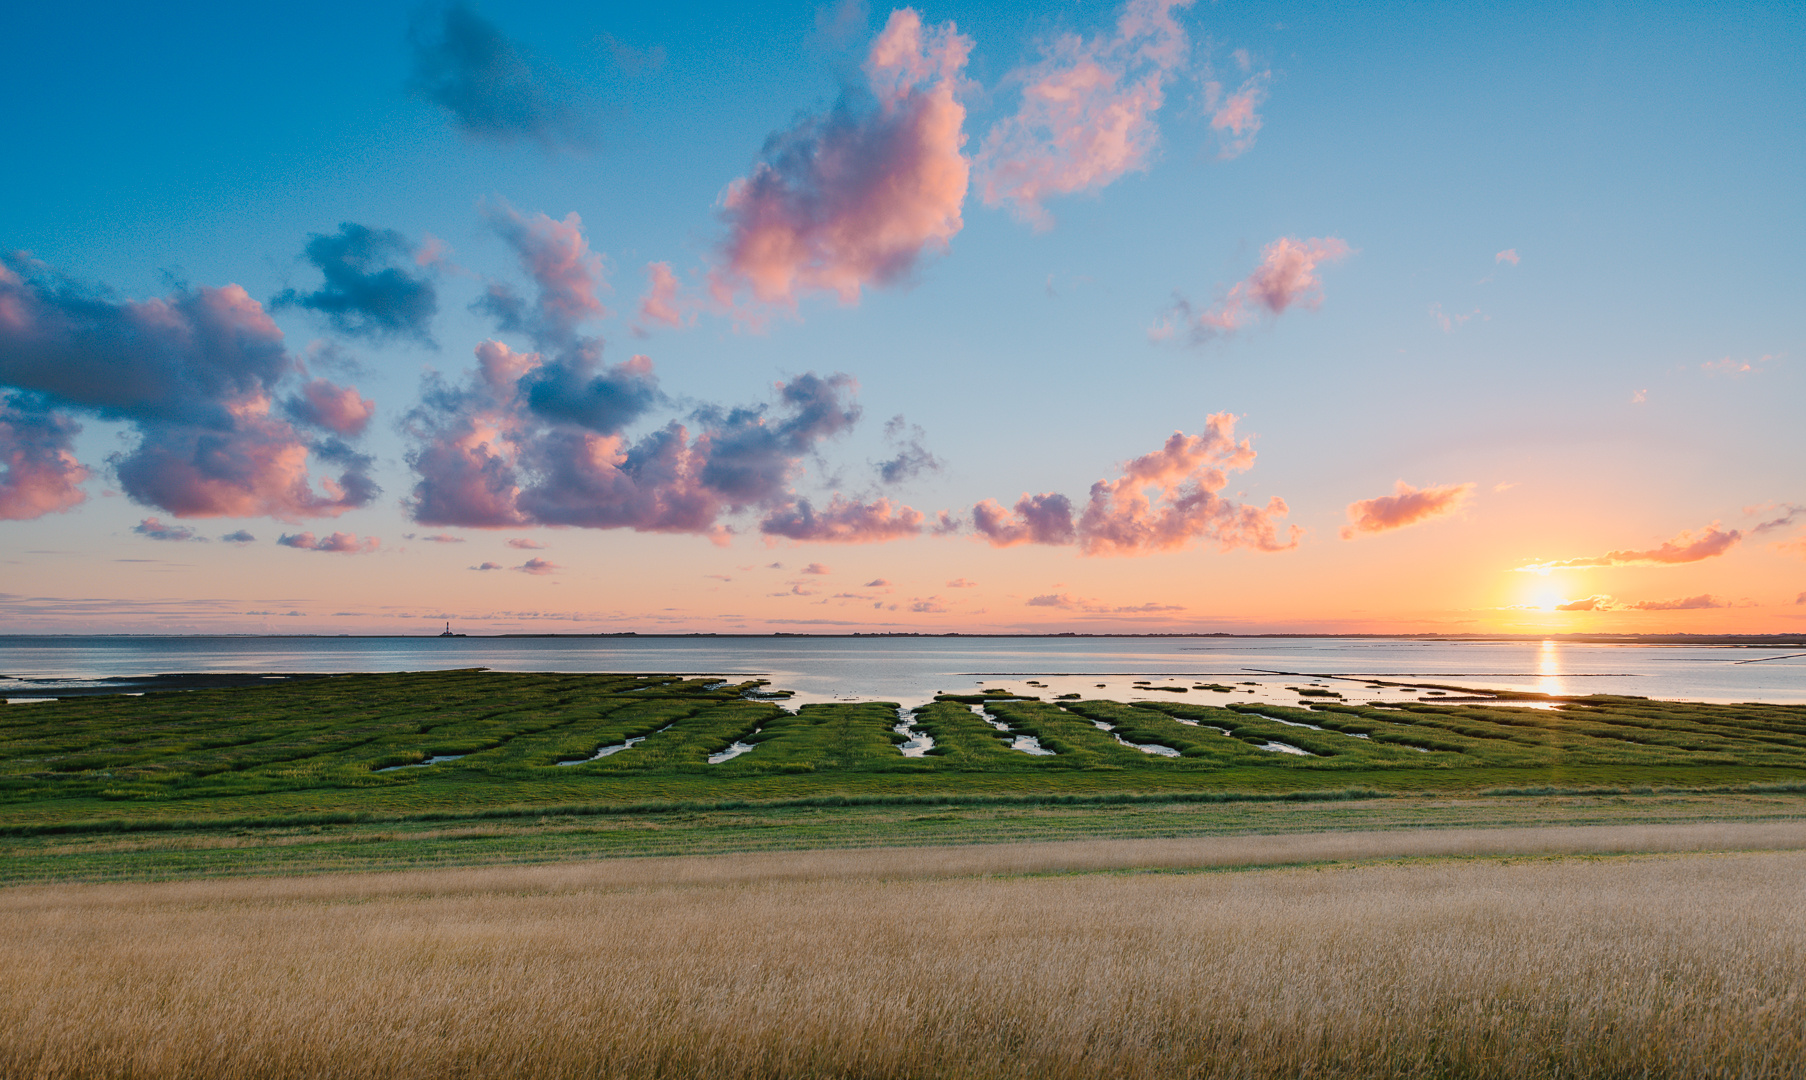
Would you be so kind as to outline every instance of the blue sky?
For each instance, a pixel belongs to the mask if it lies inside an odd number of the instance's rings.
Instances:
[[[0,525],[12,619],[23,628],[92,628],[79,597],[158,603],[144,628],[262,629],[279,599],[299,629],[384,631],[438,613],[517,630],[550,613],[587,628],[763,629],[806,618],[849,629],[1789,629],[1805,615],[1806,560],[1787,546],[1800,490],[1806,89],[1799,10],[1781,6],[1195,5],[1172,12],[1189,51],[1167,70],[1146,158],[1104,184],[1043,200],[1052,226],[1040,231],[968,191],[945,251],[930,243],[899,279],[867,282],[854,303],[820,291],[732,311],[704,302],[704,276],[724,264],[729,184],[752,173],[769,139],[866,91],[865,64],[891,7],[518,5],[466,9],[519,52],[572,131],[474,135],[415,88],[416,39],[442,31],[447,9],[372,5],[37,8],[16,16],[18,56],[1,75],[21,164],[0,173],[0,246],[126,302],[236,283],[281,329],[281,348],[377,404],[358,445],[382,494],[342,513],[278,520],[197,516],[121,494],[106,462],[144,430],[74,405],[84,501]],[[421,401],[423,369],[460,380],[481,340],[547,349],[469,307],[492,281],[533,287],[495,221],[504,208],[561,222],[578,213],[610,316],[585,322],[606,366],[649,356],[665,402],[622,429],[630,440],[702,411],[758,404],[808,372],[856,378],[860,420],[797,449],[785,496],[824,504],[834,492],[968,518],[978,501],[1057,491],[1082,504],[1088,485],[1224,412],[1258,455],[1220,494],[1246,506],[1282,496],[1298,547],[1268,552],[1210,534],[1119,558],[1036,542],[1002,547],[974,529],[849,546],[761,535],[758,508],[725,514],[733,539],[625,528],[463,527],[464,544],[433,547],[403,501],[418,480],[400,422]],[[428,345],[339,333],[319,313],[270,301],[321,282],[303,249],[348,222],[447,245]],[[968,160],[1017,109],[1051,42],[1111,36],[1120,7],[956,5],[915,8],[927,29],[953,23],[972,49],[956,82]],[[1179,296],[1214,311],[1281,238],[1341,240],[1298,301],[1205,342],[1151,336]],[[1741,533],[1734,546],[1687,562],[1576,572],[1532,597],[1518,565],[1656,546],[1713,528]],[[1388,496],[1400,480],[1421,491],[1474,485],[1422,515],[1341,541],[1356,503]],[[689,326],[635,319],[650,262],[666,262],[698,301]],[[883,425],[899,414],[942,466],[885,489],[871,467],[895,453]],[[1206,83],[1232,91],[1261,80],[1257,128],[1231,157]],[[303,529],[381,537],[368,556],[318,555],[273,545]],[[154,542],[132,528],[148,517],[194,528],[212,544]],[[512,572],[521,550],[546,550],[556,573],[471,573],[490,558]],[[813,563],[833,570],[835,595],[786,574]],[[242,527],[258,542],[228,546],[215,538]],[[507,536],[546,545],[489,552]],[[320,348],[355,358],[328,371]],[[1635,608],[1704,597],[1691,608]]]

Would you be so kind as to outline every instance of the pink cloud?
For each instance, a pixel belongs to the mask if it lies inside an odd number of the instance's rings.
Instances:
[[[915,599],[910,603],[909,610],[915,613],[944,613],[952,609],[937,596]]]
[[[1746,359],[1738,360],[1727,356],[1714,361],[1700,364],[1701,369],[1710,375],[1739,376],[1762,372],[1768,363],[1776,359],[1775,354],[1766,354],[1753,361]]]
[[[773,513],[760,523],[760,531],[769,536],[780,536],[799,541],[834,543],[875,543],[915,536],[921,534],[924,517],[920,512],[882,497],[867,503],[856,500],[845,500],[836,493],[826,508],[815,511],[808,499],[802,499]]]
[[[492,226],[515,251],[523,269],[532,277],[539,291],[535,309],[530,315],[504,286],[491,284],[489,295],[479,305],[500,319],[504,329],[526,329],[541,343],[570,341],[578,324],[610,314],[597,295],[606,286],[601,257],[590,251],[579,214],[571,212],[560,222],[541,212],[527,217],[504,203],[484,209]]]
[[[506,541],[506,546],[519,550],[544,550],[546,545],[538,541],[528,538],[511,538]]]
[[[433,534],[420,538],[425,541],[441,544],[449,544],[462,543],[466,542],[465,538],[444,534]]]
[[[679,301],[679,283],[667,262],[653,262],[646,265],[646,271],[649,281],[648,289],[640,301],[638,310],[641,321],[662,323],[673,328],[680,328],[688,321]]]
[[[1806,507],[1790,504],[1772,504],[1744,507],[1745,515],[1755,515],[1759,513],[1779,511],[1779,516],[1760,522],[1750,530],[1753,535],[1788,527],[1801,517],[1806,515]]]
[[[1251,148],[1263,122],[1256,110],[1266,99],[1271,77],[1270,72],[1262,71],[1246,79],[1233,93],[1225,94],[1222,84],[1213,80],[1205,82],[1206,108],[1211,111],[1210,128],[1219,134],[1222,144],[1218,157],[1224,160],[1233,159]]]
[[[1456,512],[1466,504],[1476,487],[1473,482],[1415,489],[1401,479],[1396,485],[1395,494],[1350,503],[1346,510],[1351,524],[1341,529],[1341,539],[1351,540],[1359,535],[1390,531]]]
[[[844,107],[826,116],[810,116],[768,141],[764,159],[749,176],[733,181],[721,198],[722,216],[730,231],[709,281],[716,301],[732,308],[736,295],[748,290],[756,302],[791,308],[806,291],[831,291],[844,303],[856,302],[864,286],[891,284],[906,277],[926,251],[942,252],[963,226],[960,208],[966,194],[969,168],[962,151],[965,110],[955,93],[971,44],[951,24],[925,29],[913,8],[894,11],[870,51],[864,70],[876,105],[866,112]]]
[[[995,547],[1008,547],[1029,543],[1055,545],[1072,543],[1076,536],[1071,503],[1066,496],[1054,492],[1035,495],[1024,493],[1011,510],[1007,510],[993,499],[987,499],[974,506],[972,512],[974,530]]]
[[[1595,611],[1610,610],[1615,606],[1611,597],[1607,595],[1594,595],[1585,598],[1556,605],[1554,610],[1561,611]]]
[[[1519,265],[1520,259],[1518,252],[1514,249],[1506,249],[1497,253],[1495,257],[1495,263],[1509,263],[1514,266]]]
[[[1276,317],[1293,305],[1314,309],[1321,301],[1321,280],[1316,273],[1319,263],[1339,261],[1353,250],[1340,238],[1313,238],[1302,240],[1283,236],[1263,248],[1261,264],[1249,277],[1233,286],[1216,307],[1199,312],[1181,296],[1174,302],[1172,313],[1188,326],[1193,344],[1240,330],[1265,315]],[[1170,319],[1153,330],[1155,338],[1169,337],[1173,329]]]
[[[338,442],[317,452],[341,471],[316,490],[308,468],[314,441],[270,413],[274,396],[299,367],[267,312],[238,285],[180,290],[165,299],[117,302],[89,296],[25,255],[0,255],[0,387],[18,388],[47,403],[48,408],[22,413],[19,399],[8,397],[0,415],[5,441],[0,456],[14,462],[1,489],[8,514],[33,516],[75,504],[78,475],[61,432],[77,430],[48,409],[84,411],[132,425],[138,438],[136,446],[109,459],[122,488],[132,500],[181,516],[270,516],[285,520],[334,515],[370,502],[379,490],[366,474],[371,461]]]
[[[1282,540],[1276,519],[1289,512],[1285,502],[1275,495],[1263,510],[1239,504],[1216,494],[1228,484],[1227,472],[1250,469],[1256,457],[1249,440],[1234,441],[1234,415],[1222,412],[1208,417],[1205,432],[1192,437],[1176,432],[1161,449],[1128,462],[1120,479],[1095,483],[1078,526],[1081,551],[1086,554],[1142,554],[1185,547],[1195,540],[1213,540],[1222,551],[1243,547],[1270,552],[1295,548],[1302,530],[1292,525]],[[1152,501],[1147,494],[1150,489],[1158,493]]]
[[[1027,543],[1056,544],[1076,543],[1085,555],[1140,555],[1181,548],[1197,541],[1213,541],[1224,551],[1242,547],[1269,552],[1294,549],[1303,530],[1291,525],[1282,537],[1277,519],[1289,512],[1284,500],[1274,497],[1264,509],[1243,505],[1217,495],[1228,484],[1228,472],[1250,469],[1256,457],[1249,440],[1235,441],[1233,414],[1221,413],[1209,416],[1204,433],[1190,437],[1176,431],[1159,450],[1126,462],[1122,477],[1093,483],[1085,506],[1075,523],[1070,502],[1058,493],[1022,497],[1012,514],[990,499],[973,507],[974,529],[995,548]]]
[[[73,440],[81,427],[71,419],[52,412],[22,406],[22,399],[10,395],[0,396],[0,520],[29,520],[54,512],[64,512],[83,502],[86,496],[79,486],[89,475],[89,470],[78,462],[73,453]]]
[[[480,571],[488,571],[504,569],[503,565],[498,563],[486,561],[469,569]]]
[[[1612,551],[1603,556],[1544,562],[1519,567],[1519,571],[1540,572],[1556,569],[1635,565],[1672,565],[1690,563],[1722,555],[1739,542],[1743,535],[1739,530],[1720,531],[1716,521],[1696,535],[1690,531],[1685,531],[1654,549]]]
[[[540,558],[532,558],[520,566],[513,568],[518,571],[536,576],[545,576],[559,572],[562,567]]]
[[[1722,608],[1728,606],[1708,593],[1695,596],[1661,601],[1643,601],[1629,606],[1635,610],[1658,611],[1697,610]]]
[[[967,580],[962,577],[951,580],[946,583],[946,587],[962,589],[977,587],[977,583]]]
[[[284,405],[288,415],[298,422],[326,429],[340,435],[350,437],[361,434],[375,413],[375,401],[363,397],[352,387],[339,387],[322,377],[304,385],[298,395],[290,397]]]
[[[1008,205],[1017,217],[1043,229],[1052,223],[1041,203],[1051,196],[1098,190],[1129,172],[1145,170],[1159,138],[1154,116],[1164,103],[1164,85],[1186,57],[1189,41],[1171,13],[1191,0],[1131,0],[1122,10],[1114,34],[1087,39],[1068,34],[1045,47],[1041,61],[1007,77],[1023,85],[1018,113],[999,122],[987,133],[977,159],[986,206]]]
[[[191,528],[165,524],[155,516],[142,519],[131,531],[151,539],[170,541],[190,541],[199,539]]]
[[[1068,593],[1036,595],[1025,602],[1027,606],[1038,607],[1069,608],[1076,607],[1079,602]]]
[[[887,580],[882,578],[878,578],[866,583],[863,587],[870,588],[888,587],[892,584]]]
[[[456,387],[430,375],[421,404],[404,419],[413,447],[407,457],[419,480],[405,506],[421,524],[495,528],[540,524],[704,535],[723,543],[732,531],[721,519],[752,508],[764,512],[766,534],[847,542],[893,538],[921,531],[920,513],[882,501],[866,506],[838,499],[819,514],[791,488],[821,443],[850,429],[860,417],[855,384],[848,376],[803,374],[774,387],[777,401],[768,405],[698,409],[696,432],[675,421],[632,441],[619,428],[659,399],[650,362],[641,356],[611,367],[591,366],[588,379],[574,382],[559,363],[488,341],[478,348],[479,369]]]
[[[806,575],[827,575],[832,573],[831,569],[823,564],[817,562],[808,564],[801,572]]]
[[[360,540],[356,534],[337,532],[323,538],[317,538],[311,531],[292,535],[284,534],[275,542],[279,545],[297,549],[334,553],[356,554],[376,552],[380,547],[379,538],[372,536]]]

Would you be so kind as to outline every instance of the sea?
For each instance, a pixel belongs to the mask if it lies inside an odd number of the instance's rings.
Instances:
[[[10,702],[54,698],[60,691],[157,674],[270,674],[423,671],[478,668],[516,672],[662,673],[767,681],[771,690],[792,690],[791,703],[875,700],[915,707],[939,692],[971,692],[981,687],[1046,698],[1072,693],[1110,699],[1298,702],[1298,688],[1323,687],[1351,702],[1417,700],[1499,688],[1562,695],[1601,693],[1706,702],[1806,703],[1806,648],[1742,644],[1606,644],[1555,639],[1465,640],[1361,637],[857,636],[356,637],[332,636],[0,636],[0,694]]]

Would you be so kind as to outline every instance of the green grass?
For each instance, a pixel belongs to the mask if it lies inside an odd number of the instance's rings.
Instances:
[[[950,695],[915,712],[914,724],[936,740],[925,758],[902,757],[894,704],[807,704],[795,713],[743,695],[758,686],[675,677],[463,671],[335,676],[249,688],[74,699],[0,707],[0,838],[29,846],[56,836],[115,837],[163,832],[191,839],[236,830],[443,828],[445,823],[520,822],[546,817],[615,821],[593,826],[629,845],[648,830],[620,821],[672,821],[684,815],[731,813],[745,843],[755,818],[778,822],[800,813],[866,813],[871,843],[886,840],[889,816],[932,806],[992,815],[1037,806],[1080,817],[1108,806],[1206,806],[1291,800],[1325,806],[1334,800],[1469,796],[1490,791],[1785,791],[1806,785],[1806,706],[1672,704],[1618,696],[1562,699],[1551,710],[1421,702],[1379,709],[1319,699],[1296,707],[1212,702],[1214,694],[1136,703]],[[201,845],[191,859],[222,865],[284,859]],[[1013,734],[1033,734],[1054,756],[1032,757],[1008,747]],[[738,740],[756,749],[717,766],[707,758]],[[1179,757],[1152,757],[1116,738],[1171,747]],[[630,738],[644,740],[604,759],[581,760]],[[970,703],[1011,727],[1005,736],[972,712]],[[1261,749],[1275,741],[1309,752],[1307,757]],[[402,850],[397,839],[357,850]],[[447,754],[459,760],[398,770]],[[791,836],[788,826],[772,825],[767,837]]]

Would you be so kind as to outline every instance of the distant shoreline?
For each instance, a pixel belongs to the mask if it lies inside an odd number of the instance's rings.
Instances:
[[[542,633],[458,634],[448,639],[437,633],[409,634],[270,634],[224,633],[167,634],[122,632],[101,634],[53,633],[0,633],[0,640],[137,639],[196,640],[219,639],[252,640],[482,640],[565,639],[569,640],[624,639],[660,640],[709,639],[773,640],[778,639],[882,639],[911,638],[1148,640],[1171,639],[1235,640],[1402,640],[1469,643],[1547,641],[1584,644],[1794,647],[1806,648],[1806,634],[1570,634],[1290,633],[1239,634],[1219,632],[1201,633],[1061,633],[885,632],[815,633],[809,632],[727,633],[714,632],[664,633],[626,631],[602,633]]]

